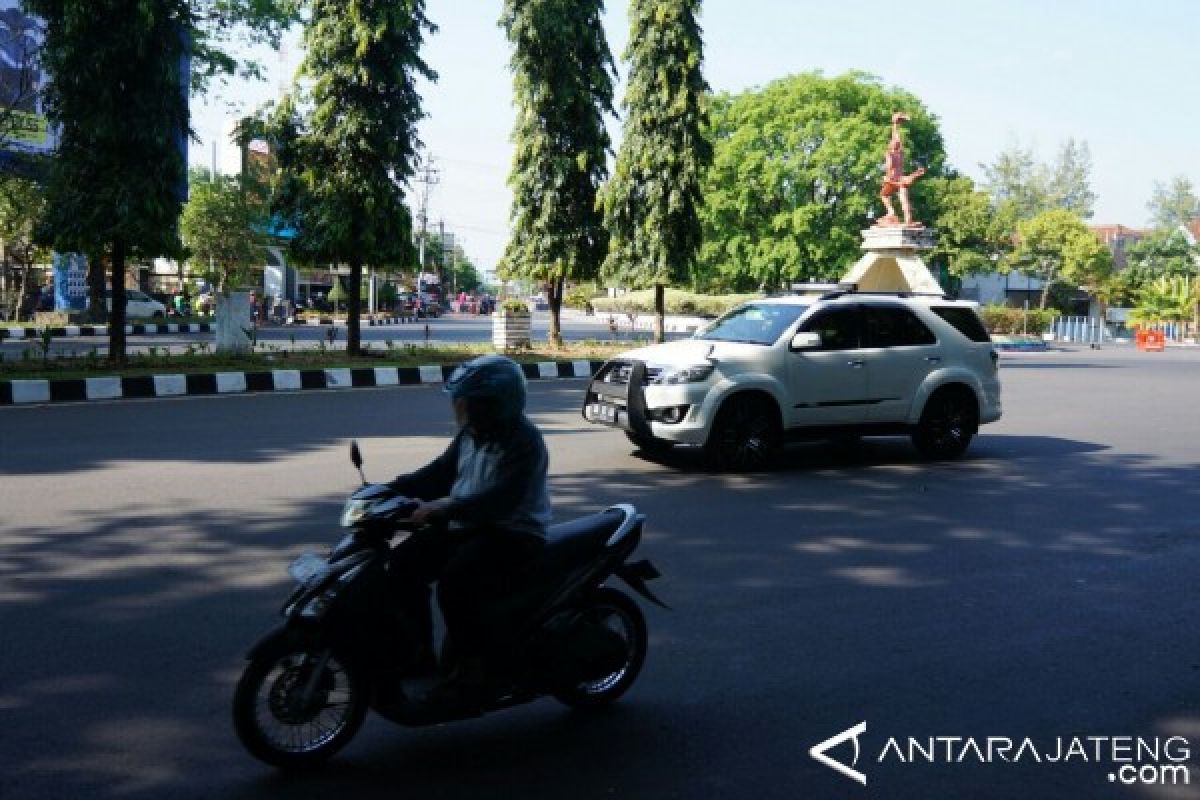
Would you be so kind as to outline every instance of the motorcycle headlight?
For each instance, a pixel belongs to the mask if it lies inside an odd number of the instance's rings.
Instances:
[[[671,385],[699,382],[707,379],[713,372],[715,364],[711,363],[698,364],[681,367],[664,367],[655,380],[656,384]]]
[[[340,525],[345,528],[349,528],[353,527],[368,515],[373,504],[371,500],[351,499],[346,502],[340,520]]]

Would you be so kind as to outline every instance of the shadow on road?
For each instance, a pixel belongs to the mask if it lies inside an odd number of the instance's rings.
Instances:
[[[415,732],[373,722],[327,772],[295,779],[277,776],[245,756],[233,738],[227,710],[244,649],[273,623],[286,586],[285,564],[297,552],[331,543],[340,494],[302,499],[282,518],[247,509],[180,516],[135,503],[82,515],[67,529],[39,529],[10,518],[0,539],[0,623],[6,632],[6,656],[0,664],[0,704],[9,730],[0,793],[4,798],[325,797],[335,793],[358,797],[796,797],[798,787],[841,788],[839,777],[803,757],[815,731],[830,736],[868,713],[880,730],[932,730],[949,718],[960,732],[1021,731],[1031,727],[1104,730],[1117,712],[1167,726],[1169,703],[1104,694],[1117,673],[1125,685],[1191,685],[1194,659],[1162,645],[1161,629],[1187,629],[1195,620],[1194,580],[1170,567],[1181,551],[1193,556],[1200,466],[1165,466],[1148,456],[1114,455],[1097,443],[1049,437],[984,434],[962,462],[922,463],[905,439],[869,440],[851,449],[818,443],[790,448],[779,471],[751,476],[710,474],[685,452],[665,467],[640,460],[602,474],[559,474],[552,480],[557,516],[562,520],[614,502],[633,502],[649,516],[644,551],[665,573],[655,588],[677,611],[649,611],[653,643],[645,676],[620,707],[592,719],[547,702],[475,722]],[[304,445],[290,446],[273,426],[229,452],[208,449],[197,432],[190,458],[255,461],[350,437],[404,435],[402,419],[355,416],[352,399],[343,419],[300,418],[310,425]],[[986,777],[994,796],[1038,796],[1028,771],[1015,768]],[[119,453],[75,460],[52,471],[98,466],[108,458],[165,458],[156,444],[131,442]],[[917,796],[926,785],[911,773],[891,775],[893,796]],[[1158,641],[1126,652],[1114,663],[1114,642]],[[535,403],[535,416],[562,402],[549,396]]]

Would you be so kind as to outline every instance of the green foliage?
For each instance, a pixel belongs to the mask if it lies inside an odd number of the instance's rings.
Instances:
[[[245,191],[239,177],[223,176],[214,181],[202,181],[193,184],[188,202],[184,208],[180,222],[181,235],[189,251],[194,272],[201,274],[220,291],[226,292],[249,283],[253,268],[262,265],[264,258],[260,231],[266,221],[263,207]]]
[[[1162,227],[1132,245],[1128,250],[1126,256],[1129,270],[1138,275],[1142,284],[1160,276],[1192,275],[1200,269],[1200,248],[1190,243],[1184,233],[1177,228]]]
[[[300,19],[300,11],[304,0],[189,0],[188,30],[191,38],[191,84],[193,91],[204,93],[214,78],[223,79],[234,75],[244,78],[262,78],[262,63],[243,56],[254,45],[265,44],[277,50],[283,32]]]
[[[598,293],[596,284],[577,284],[566,291],[564,298],[564,305],[571,308],[581,310],[585,310],[591,307],[593,299],[597,297]]]
[[[1074,212],[1078,216],[1086,219],[1092,216],[1096,197],[1090,186],[1092,164],[1088,144],[1068,138],[1061,147],[1054,162],[1038,165],[1032,149],[1015,143],[1000,153],[991,165],[983,165],[986,178],[986,186],[998,208],[1008,206],[1019,220],[1028,220],[1042,213],[1056,208]]]
[[[698,250],[702,233],[698,213],[702,200],[702,174],[712,160],[712,144],[704,134],[708,123],[705,105],[707,88],[701,71],[703,44],[697,19],[701,0],[633,0],[630,5],[630,40],[624,56],[630,68],[623,106],[626,110],[622,142],[612,178],[602,191],[606,227],[610,235],[609,250],[603,266],[604,279],[612,285],[637,288],[686,281]]]
[[[1012,249],[1016,220],[1012,204],[1006,204],[997,210],[986,192],[978,190],[970,178],[962,176],[929,179],[925,188],[929,215],[937,232],[936,246],[929,259],[933,265],[945,266],[950,276],[961,277],[977,273],[995,271],[998,265]]]
[[[1167,184],[1155,182],[1152,198],[1146,205],[1152,216],[1152,223],[1156,228],[1173,230],[1187,225],[1200,216],[1200,201],[1190,180],[1182,175],[1177,175]]]
[[[606,159],[610,144],[602,114],[612,112],[612,59],[601,20],[603,0],[505,0],[501,24],[514,51],[511,58],[516,116],[513,134],[515,150],[508,182],[512,191],[511,232],[499,270],[505,278],[521,278],[547,284],[552,316],[550,338],[557,342],[563,281],[594,278],[608,246],[596,191],[607,174]]]
[[[404,202],[404,186],[416,169],[418,141],[416,126],[423,114],[416,84],[418,75],[433,81],[437,77],[418,54],[425,34],[437,28],[425,17],[423,0],[398,3],[387,0],[307,0],[311,16],[304,36],[306,56],[300,71],[306,104],[303,115],[292,97],[280,105],[270,122],[269,135],[276,145],[283,174],[276,195],[276,204],[298,231],[291,250],[301,261],[345,263],[350,266],[348,350],[358,353],[361,269],[364,264],[384,265],[405,262],[411,259],[411,216]]]
[[[529,306],[526,302],[515,299],[509,299],[504,301],[500,305],[500,309],[504,312],[510,314],[523,314],[527,315],[530,313]]]
[[[1137,294],[1137,305],[1130,313],[1130,320],[1137,323],[1151,323],[1181,321],[1192,319],[1200,301],[1200,284],[1188,276],[1177,275],[1160,277],[1145,285]]]
[[[993,334],[1022,334],[1039,335],[1050,330],[1053,321],[1058,315],[1055,310],[1035,309],[1023,309],[994,305],[989,305],[979,309],[981,320],[988,331]]]
[[[1112,258],[1109,251],[1074,212],[1054,208],[1018,225],[1018,245],[1012,256],[1012,265],[1024,272],[1043,281],[1045,285],[1040,306],[1045,308],[1050,288],[1059,280],[1071,285],[1093,287],[1101,285],[1112,273]]]
[[[906,170],[922,164],[931,178],[942,173],[945,149],[935,119],[913,94],[897,88],[885,88],[877,78],[857,72],[828,79],[818,72],[788,77],[738,95],[720,94],[713,100],[711,133],[714,140],[714,160],[705,182],[703,218],[704,234],[697,285],[737,290],[774,289],[797,281],[838,279],[860,255],[861,231],[880,210],[878,199],[892,113],[902,109],[913,118],[904,128]],[[921,215],[926,194],[920,181],[913,188],[914,206]]]
[[[665,307],[668,314],[718,316],[741,303],[762,296],[754,293],[746,294],[707,295],[680,290],[667,289],[665,293]],[[654,313],[654,290],[632,291],[616,297],[598,297],[590,300],[597,312],[610,313]]]

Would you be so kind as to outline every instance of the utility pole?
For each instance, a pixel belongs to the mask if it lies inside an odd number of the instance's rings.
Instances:
[[[447,300],[447,287],[445,281],[445,255],[446,245],[444,220],[439,220],[439,237],[440,251],[438,262],[438,276],[439,286],[441,287],[443,300]]]
[[[419,259],[417,274],[417,280],[418,284],[415,288],[419,291],[420,274],[425,270],[425,250],[427,235],[428,207],[429,200],[432,189],[439,181],[439,172],[435,166],[435,160],[431,155],[428,160],[422,167],[415,180],[422,185],[418,218],[420,226],[420,231],[418,243]]]

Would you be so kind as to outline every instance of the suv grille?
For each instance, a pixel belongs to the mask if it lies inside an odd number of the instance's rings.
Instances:
[[[626,362],[614,362],[610,369],[603,375],[603,382],[611,384],[626,385],[629,383],[630,377],[633,367],[632,363]],[[661,368],[647,367],[645,379],[643,385],[653,383],[655,378],[661,373]]]

